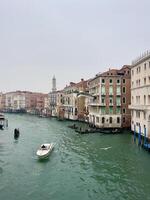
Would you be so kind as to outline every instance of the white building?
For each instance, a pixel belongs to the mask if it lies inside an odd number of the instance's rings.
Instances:
[[[131,110],[131,116],[132,120],[131,121],[131,126],[133,132],[134,130],[138,133],[139,133],[141,129],[141,134],[144,135],[146,131],[146,135],[149,139],[150,137],[150,52],[147,52],[133,62],[132,61],[131,80],[131,104],[129,107]]]
[[[5,94],[5,106],[7,110],[17,111],[21,110],[25,110],[26,108],[26,97],[25,93],[20,91],[15,91],[17,92],[10,92]]]
[[[72,120],[76,120],[78,119],[77,110],[77,99],[78,89],[76,85],[76,84],[71,82],[70,85],[65,87],[64,90],[64,105],[63,103],[64,109],[64,118]]]

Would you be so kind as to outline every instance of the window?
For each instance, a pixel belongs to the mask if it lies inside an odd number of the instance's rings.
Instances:
[[[121,90],[120,86],[117,86],[117,95],[120,95],[121,94]]]
[[[150,95],[148,95],[148,105],[150,105]]]
[[[102,118],[102,122],[104,125],[105,121],[105,118],[103,116]]]
[[[146,105],[146,95],[144,95],[144,105]]]
[[[117,117],[117,122],[119,125],[120,121],[120,117]]]
[[[113,107],[109,107],[109,114],[113,114]]]
[[[136,111],[136,117],[139,118],[140,118],[140,111]]]
[[[117,106],[120,106],[121,102],[121,100],[119,96],[118,98],[117,96],[116,101]]]
[[[132,70],[132,75],[134,75],[134,70]]]
[[[144,79],[144,85],[146,85],[146,76]]]
[[[77,112],[77,108],[75,108],[75,115],[77,115],[78,111]],[[73,108],[72,111],[73,113]]]
[[[110,78],[109,83],[112,84],[112,79],[111,80]]]
[[[126,81],[124,78],[123,81],[124,85]]]
[[[150,67],[150,61],[149,63],[149,69]]]
[[[105,102],[105,98],[102,98],[101,101],[103,105]]]
[[[124,107],[123,109],[123,114],[127,113],[126,112],[126,109]]]
[[[113,95],[113,87],[111,85],[109,88],[109,94],[112,95]]]
[[[96,117],[96,123],[99,123],[99,117]]]
[[[123,87],[123,93],[126,93],[126,89],[127,88]]]
[[[120,84],[120,79],[117,79],[117,84]]]
[[[144,63],[144,70],[146,70],[146,63]]]
[[[132,102],[130,103],[134,104],[134,97],[132,95]]]
[[[123,117],[123,123],[125,123],[125,117]]]
[[[139,73],[141,71],[141,67],[139,65]]]
[[[112,117],[110,117],[109,120],[110,124],[112,124]]]
[[[109,104],[112,105],[113,103],[113,99],[111,97],[109,100]]]
[[[102,91],[102,95],[105,95],[105,86],[102,86],[101,91]]]
[[[102,79],[102,83],[105,83],[105,79]]]
[[[144,121],[146,118],[146,113],[144,111],[143,116],[144,114]]]
[[[124,96],[123,98],[123,104],[127,103],[126,102],[126,98]]]
[[[105,114],[106,112],[106,111],[105,107],[102,107],[101,110],[101,114]]]
[[[121,111],[120,107],[117,107],[116,110],[116,114],[120,114],[121,112]]]

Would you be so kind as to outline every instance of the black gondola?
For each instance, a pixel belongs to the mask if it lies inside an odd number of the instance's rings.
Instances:
[[[19,129],[16,129],[15,127],[14,132],[14,138],[17,139],[18,139],[18,138],[20,134],[20,133]]]

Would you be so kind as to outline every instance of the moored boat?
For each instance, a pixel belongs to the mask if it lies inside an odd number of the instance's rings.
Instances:
[[[39,159],[43,159],[48,157],[50,153],[53,149],[54,147],[54,143],[49,143],[51,144],[46,143],[44,144],[42,144],[39,149],[38,149],[36,153]]]
[[[4,114],[0,114],[0,129],[3,130],[4,128],[5,118]]]

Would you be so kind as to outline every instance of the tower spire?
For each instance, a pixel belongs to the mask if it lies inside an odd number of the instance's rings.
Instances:
[[[56,81],[55,74],[52,79],[52,92],[55,92],[57,90],[56,87]]]

